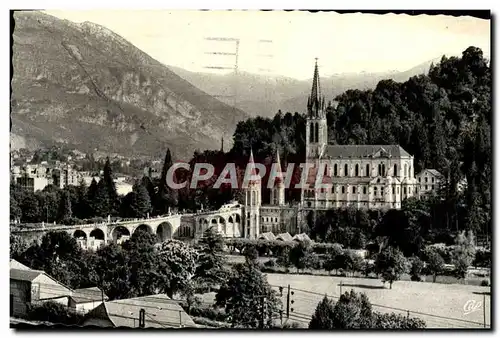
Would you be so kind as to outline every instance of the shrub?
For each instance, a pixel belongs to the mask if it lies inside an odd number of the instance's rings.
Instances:
[[[267,267],[272,268],[276,267],[276,260],[274,259],[270,259],[264,263],[264,266]]]
[[[71,310],[67,307],[59,303],[51,301],[47,301],[42,303],[36,304],[28,304],[27,313],[27,317],[29,320],[55,323],[69,325],[78,325],[82,324],[84,316]]]
[[[210,307],[200,307],[192,306],[189,314],[190,316],[201,317],[220,322],[226,322],[228,318],[228,315],[221,309]],[[183,306],[184,308],[184,303]]]
[[[414,281],[420,281],[421,279],[420,277],[422,273],[424,266],[424,264],[422,260],[415,256],[413,256],[410,260],[411,267],[410,270],[411,280]]]
[[[474,261],[472,264],[477,267],[491,267],[491,261],[492,255],[490,250],[480,249],[479,248],[476,252]]]

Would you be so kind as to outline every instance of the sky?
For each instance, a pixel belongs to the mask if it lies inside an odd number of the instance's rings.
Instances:
[[[90,21],[111,29],[160,62],[195,72],[225,72],[229,70],[216,70],[206,67],[234,67],[235,57],[231,55],[215,55],[207,53],[216,52],[235,53],[236,43],[232,41],[209,41],[207,37],[239,38],[238,65],[239,70],[255,73],[281,75],[303,80],[311,78],[315,58],[318,58],[322,76],[345,73],[404,71],[429,60],[445,55],[460,55],[469,45],[481,48],[486,56],[490,56],[490,21],[469,17],[436,16],[422,15],[416,16],[389,14],[381,15],[356,13],[352,14],[295,12],[222,11],[114,10],[82,10],[62,11],[50,10],[45,12],[60,18],[76,22]],[[265,40],[272,42],[259,42]]]

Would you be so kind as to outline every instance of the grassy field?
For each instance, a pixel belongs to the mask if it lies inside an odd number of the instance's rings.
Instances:
[[[470,285],[446,284],[399,281],[395,282],[390,290],[388,285],[384,287],[380,280],[376,279],[283,274],[272,274],[267,274],[269,283],[276,289],[282,285],[285,290],[282,300],[286,307],[286,289],[289,283],[294,293],[293,298],[294,302],[293,307],[294,311],[290,319],[307,326],[318,302],[327,294],[335,299],[339,298],[340,290],[339,283],[343,284],[342,293],[352,289],[366,294],[373,306],[373,311],[399,313],[405,315],[410,311],[410,316],[418,317],[424,320],[429,328],[483,328],[483,306],[485,306],[486,324],[490,325],[491,311],[490,295],[483,296],[484,292],[491,292],[490,288]],[[465,314],[464,307],[469,301],[481,302],[481,306],[471,313]],[[213,302],[214,294],[210,293],[202,296],[204,302]],[[487,304],[482,304],[484,296]]]

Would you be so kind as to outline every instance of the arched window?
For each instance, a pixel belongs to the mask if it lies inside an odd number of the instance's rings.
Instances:
[[[338,170],[336,162],[334,165],[334,176],[337,176],[338,174]]]
[[[359,176],[359,166],[360,165],[356,164],[355,169],[355,175],[356,177]]]
[[[319,141],[319,127],[318,123],[316,123],[315,130],[315,142],[318,143]]]
[[[314,123],[311,123],[310,125],[309,142],[314,143]]]
[[[345,188],[343,185],[341,189],[343,194],[344,192],[345,194]]]
[[[324,172],[324,176],[328,176],[328,166],[325,162]]]
[[[348,171],[348,164],[345,164],[344,168],[345,174],[345,176],[349,176]]]
[[[382,167],[380,163],[378,166],[378,176],[381,176]]]
[[[385,168],[385,164],[382,164],[382,171],[381,175],[384,176],[385,176],[385,171],[386,173]]]
[[[406,163],[405,165],[404,174],[406,178],[408,175],[408,166]]]
[[[366,177],[369,177],[370,175],[370,165],[368,164],[366,164]]]
[[[398,176],[397,171],[397,164],[394,164],[394,175],[392,176]]]

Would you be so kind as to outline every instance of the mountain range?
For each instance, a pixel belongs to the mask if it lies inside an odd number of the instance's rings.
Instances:
[[[285,112],[304,112],[313,79],[299,80],[283,76],[276,76],[260,75],[243,72],[225,74],[203,73],[191,72],[181,68],[168,66],[177,74],[202,90],[213,95],[221,96],[220,100],[232,105],[254,116],[273,117],[279,109]],[[392,79],[398,82],[403,82],[415,75],[427,73],[431,64],[439,62],[441,56],[420,64],[408,70],[401,72],[396,71],[375,73],[343,73],[321,78],[321,89],[326,98],[330,100],[349,89],[365,89],[374,88],[381,79]],[[311,77],[313,72],[313,68],[311,64]]]
[[[14,13],[13,50],[12,59],[13,69],[11,105],[11,149],[22,148],[32,148],[62,143],[82,151],[133,156],[163,157],[167,148],[171,148],[175,158],[190,159],[195,149],[219,149],[223,135],[227,141],[235,130],[237,122],[248,118],[248,114],[220,101],[191,84],[117,34],[101,26],[89,22],[75,23],[35,11]]]
[[[86,152],[133,157],[162,158],[168,146],[172,151],[175,159],[190,159],[194,150],[219,149],[223,136],[225,149],[230,149],[232,136],[238,122],[253,116],[272,117],[279,109],[285,112],[304,112],[312,80],[299,80],[283,76],[258,75],[245,72],[223,75],[193,72],[160,63],[117,34],[102,26],[89,22],[75,23],[35,11],[25,11],[14,13],[13,50],[12,59],[13,69],[11,107],[11,149],[30,148],[60,144]],[[382,79],[406,80],[411,76],[427,72],[431,63],[440,61],[440,56],[403,72],[339,74],[321,79],[322,91],[328,101],[348,89],[372,89]]]

